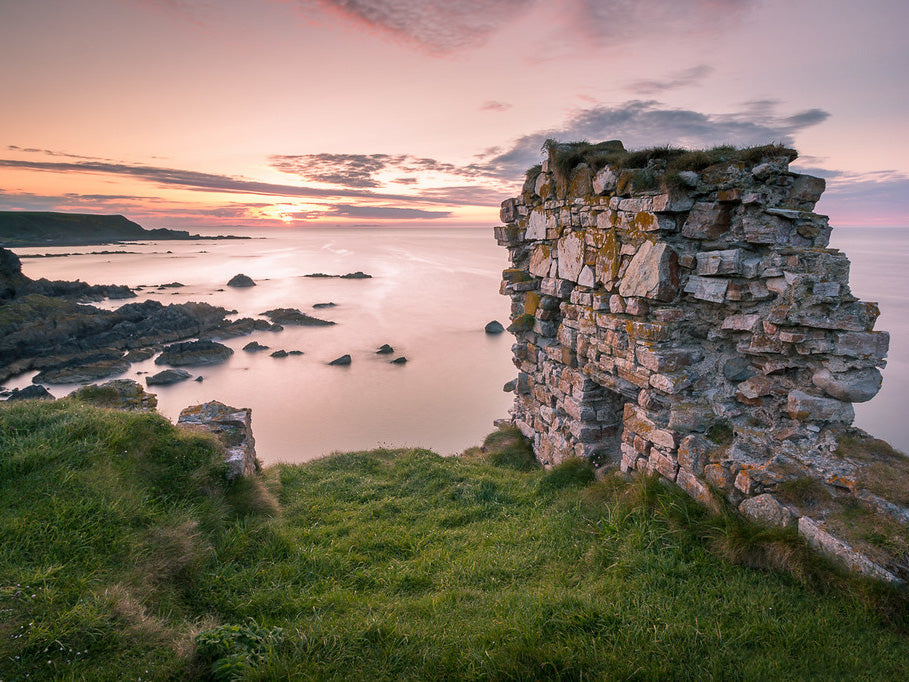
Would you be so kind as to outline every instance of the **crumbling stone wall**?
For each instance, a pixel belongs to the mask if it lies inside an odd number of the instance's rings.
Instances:
[[[788,170],[795,152],[777,146],[728,154],[728,158],[695,170],[674,168],[672,154],[625,154],[619,141],[596,146],[608,157],[620,159],[601,168],[585,162],[571,145],[549,145],[549,159],[528,174],[521,196],[503,202],[496,239],[508,249],[513,267],[504,271],[501,292],[511,298],[514,362],[520,373],[514,383],[513,423],[531,440],[538,460],[549,466],[573,456],[660,475],[706,503],[711,485],[749,514],[783,526],[798,523],[798,505],[783,505],[775,494],[783,482],[809,476],[827,484],[855,490],[856,469],[835,455],[838,434],[854,420],[853,402],[867,401],[879,391],[890,335],[873,329],[878,305],[857,300],[848,287],[849,261],[843,253],[827,247],[830,231],[826,217],[812,212],[825,187],[824,180]]]

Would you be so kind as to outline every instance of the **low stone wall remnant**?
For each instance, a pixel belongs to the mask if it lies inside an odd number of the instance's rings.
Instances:
[[[827,217],[812,212],[825,187],[825,180],[788,170],[796,152],[779,146],[686,153],[663,149],[627,153],[618,140],[594,145],[548,143],[548,159],[529,172],[521,196],[504,201],[495,237],[508,249],[512,266],[504,271],[501,292],[511,298],[514,363],[518,369],[512,421],[532,441],[537,458],[547,466],[575,456],[661,476],[708,503],[713,489],[720,491],[745,514],[777,525],[798,527],[809,541],[836,525],[837,503],[810,506],[795,492],[814,482],[836,501],[841,494],[861,498],[866,457],[845,453],[840,444],[844,433],[858,443],[868,436],[848,429],[854,417],[852,403],[870,400],[880,389],[890,335],[874,329],[878,305],[857,300],[848,289],[849,261],[841,251],[827,248],[830,232]],[[882,564],[863,571],[890,579],[909,576],[909,556],[869,548]],[[891,516],[906,547],[905,499]]]

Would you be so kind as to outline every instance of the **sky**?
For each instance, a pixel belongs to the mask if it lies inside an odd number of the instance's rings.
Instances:
[[[147,227],[395,225],[493,225],[502,199],[518,194],[525,169],[540,161],[543,140],[622,140],[629,149],[666,144],[688,148],[777,142],[794,146],[801,155],[792,168],[826,178],[828,189],[817,208],[835,225],[909,226],[909,53],[907,0],[379,0],[0,0],[0,210],[42,210],[123,214]]]

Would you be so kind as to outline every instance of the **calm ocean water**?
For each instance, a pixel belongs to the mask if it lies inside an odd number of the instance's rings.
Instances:
[[[224,342],[236,351],[227,364],[197,369],[205,380],[154,388],[162,413],[173,420],[186,405],[214,399],[239,407],[251,407],[258,454],[265,463],[306,461],[331,452],[379,447],[424,446],[448,455],[480,442],[496,418],[505,417],[512,400],[500,387],[516,374],[510,360],[511,335],[487,336],[482,327],[493,318],[507,323],[509,301],[497,293],[501,271],[506,265],[506,251],[496,245],[490,228],[255,229],[256,240],[235,241],[164,242],[112,247],[69,247],[18,249],[19,254],[61,252],[83,254],[56,258],[23,259],[24,272],[32,278],[79,279],[94,284],[155,285],[178,281],[186,286],[178,289],[144,289],[139,296],[167,302],[204,301],[238,311],[238,316],[254,316],[274,307],[294,307],[337,323],[334,327],[298,328],[288,326],[280,333],[261,332]],[[909,393],[909,276],[903,264],[909,260],[909,229],[835,228],[831,246],[844,250],[852,261],[852,290],[861,298],[880,302],[882,313],[876,328],[891,331],[891,348],[882,392],[869,403],[857,406],[857,424],[909,452],[909,423],[904,402]],[[240,349],[252,339],[276,349],[301,350],[305,355],[276,359],[265,353],[249,354]],[[314,272],[342,274],[360,269],[374,276],[366,280],[313,279],[302,276]],[[404,366],[392,365],[374,350],[386,342],[409,359]],[[241,271],[256,280],[257,286],[245,290],[224,287],[228,279]],[[149,361],[133,365],[125,377],[138,379],[161,368]],[[347,352],[354,358],[350,367],[330,367],[326,363]],[[92,255],[87,252],[112,248],[136,254]],[[65,395],[75,386],[49,386],[54,395]],[[6,384],[11,387],[29,384],[31,373]],[[312,310],[314,303],[335,302],[335,308]]]

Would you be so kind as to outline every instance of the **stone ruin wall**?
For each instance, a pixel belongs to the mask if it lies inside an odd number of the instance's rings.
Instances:
[[[804,535],[819,535],[818,544],[838,542],[772,495],[781,482],[808,475],[829,485],[850,487],[856,471],[834,455],[838,433],[854,420],[853,402],[867,401],[879,391],[890,335],[873,330],[879,307],[855,299],[848,286],[849,262],[843,253],[827,247],[831,230],[826,217],[812,212],[825,187],[824,180],[790,171],[791,150],[776,149],[757,161],[734,160],[695,171],[665,172],[666,161],[650,161],[645,169],[591,168],[582,163],[558,176],[555,146],[538,174],[529,173],[520,196],[503,202],[496,238],[509,252],[512,266],[504,271],[501,292],[511,298],[514,363],[518,370],[512,421],[532,442],[538,460],[549,466],[575,456],[661,476],[707,504],[713,487],[749,515],[784,526],[797,524]],[[858,569],[880,574],[857,559]]]

